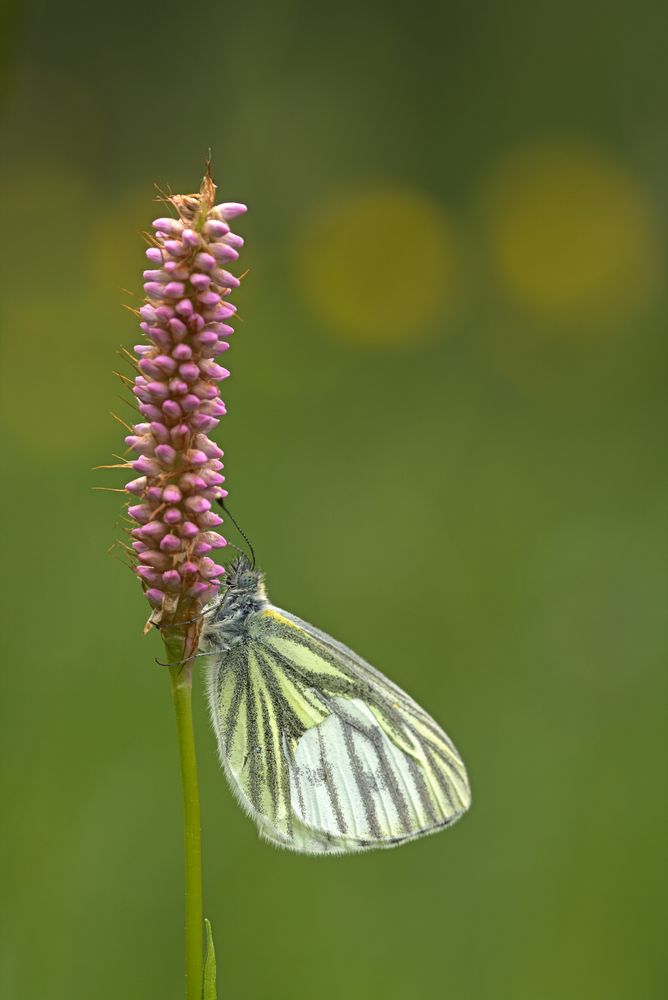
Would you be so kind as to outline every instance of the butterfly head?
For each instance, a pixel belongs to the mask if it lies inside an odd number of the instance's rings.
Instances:
[[[245,556],[241,555],[231,564],[226,577],[226,584],[228,591],[233,591],[242,594],[255,594],[264,597],[265,592],[263,583],[264,575],[261,571],[255,569]]]

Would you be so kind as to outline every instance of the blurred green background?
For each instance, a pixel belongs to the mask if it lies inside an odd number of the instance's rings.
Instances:
[[[142,231],[157,213],[152,183],[195,191],[209,145],[222,197],[249,203],[242,263],[251,270],[237,299],[244,321],[226,358],[228,415],[216,434],[226,453],[230,506],[254,542],[273,599],[358,649],[429,708],[455,738],[471,770],[474,809],[453,831],[392,851],[335,860],[302,859],[264,846],[224,785],[198,682],[197,717],[205,835],[206,911],[214,924],[224,998],[507,1000],[651,1000],[663,995],[666,799],[665,461],[664,234],[664,9],[661,3],[468,3],[268,2],[95,6],[67,1],[4,7],[0,186],[4,235],[0,409],[4,443],[2,749],[0,1000],[168,1000],[182,995],[181,808],[168,677],[153,663],[160,641],[141,637],[147,610],[135,581],[106,551],[119,533],[120,497],[90,487],[122,485],[122,474],[90,471],[122,449],[122,432],[108,413],[131,414],[112,373],[118,348],[138,341],[134,318],[120,306],[141,296]]]

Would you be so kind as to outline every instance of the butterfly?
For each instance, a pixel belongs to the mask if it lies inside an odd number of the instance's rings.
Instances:
[[[468,809],[471,799],[467,773],[457,749],[436,722],[406,693],[351,650],[303,620],[270,604],[262,575],[242,555],[231,565],[224,589],[207,607],[198,651],[207,657],[209,706],[223,768],[236,799],[256,823],[261,837],[277,846],[306,854],[335,854],[391,847],[450,826]]]

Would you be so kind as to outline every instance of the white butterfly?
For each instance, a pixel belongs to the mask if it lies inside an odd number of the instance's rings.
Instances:
[[[344,853],[396,845],[449,826],[467,810],[471,800],[467,773],[457,750],[436,722],[407,694],[345,646],[296,617],[273,606],[267,599],[261,575],[242,557],[231,567],[224,592],[208,607],[199,650],[209,656],[209,704],[224,769],[236,797],[257,824],[262,837],[279,846],[307,854]]]

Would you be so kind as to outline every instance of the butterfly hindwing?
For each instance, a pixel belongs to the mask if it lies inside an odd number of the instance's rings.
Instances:
[[[210,678],[210,704],[224,768],[239,800],[256,821],[262,835],[273,843],[305,853],[340,853],[394,845],[437,830],[455,821],[471,804],[465,768],[456,749],[437,723],[397,686],[347,648],[295,616],[271,606],[249,618],[243,641],[235,644],[222,662],[213,666]]]

